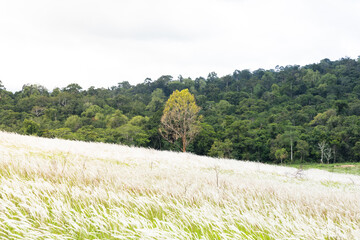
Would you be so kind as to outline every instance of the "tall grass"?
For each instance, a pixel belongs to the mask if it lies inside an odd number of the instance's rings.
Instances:
[[[45,139],[0,132],[0,238],[19,239],[292,239],[360,239],[360,176],[335,174],[319,170],[307,170],[301,175],[297,174],[297,169],[256,163],[195,156],[190,154],[168,152],[106,144],[77,142],[53,139]]]

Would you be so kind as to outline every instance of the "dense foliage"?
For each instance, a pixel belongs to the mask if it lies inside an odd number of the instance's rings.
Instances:
[[[160,134],[167,140],[172,143],[178,143],[181,138],[181,146],[179,146],[182,151],[185,152],[187,147],[194,138],[199,132],[201,128],[198,113],[201,109],[196,104],[194,95],[190,93],[188,89],[185,89],[181,91],[176,90],[171,94],[165,105],[162,118],[161,119],[161,126],[159,129]]]
[[[206,78],[199,77],[194,80],[180,76],[176,80],[169,76],[163,76],[156,80],[146,79],[143,83],[133,86],[127,82],[122,82],[108,89],[91,87],[85,91],[77,84],[71,84],[61,89],[57,88],[50,91],[39,85],[24,85],[21,91],[13,93],[8,91],[0,84],[0,128],[4,130],[46,137],[117,143],[163,149],[179,150],[162,138],[158,131],[165,103],[172,91],[187,89],[194,94],[202,116],[201,131],[187,149],[197,154],[267,162],[287,162],[292,161],[323,162],[360,161],[360,60],[344,58],[336,61],[325,59],[316,64],[312,64],[302,67],[295,65],[266,70],[260,69],[252,72],[248,70],[235,70],[232,75],[219,77],[213,72]]]

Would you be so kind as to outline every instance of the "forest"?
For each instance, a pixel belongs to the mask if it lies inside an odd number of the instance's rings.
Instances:
[[[44,137],[121,144],[165,150],[181,151],[177,146],[166,141],[159,132],[160,121],[166,101],[175,90],[188,89],[195,96],[196,104],[200,107],[201,123],[201,130],[187,148],[187,151],[200,155],[273,163],[316,162],[330,163],[339,162],[360,162],[360,59],[345,58],[335,60],[324,59],[317,63],[301,66],[297,65],[279,66],[269,70],[259,69],[254,71],[244,70],[236,70],[231,74],[220,77],[214,72],[209,73],[207,77],[199,77],[195,79],[165,75],[155,80],[147,78],[143,83],[132,85],[126,81],[121,82],[116,86],[105,88],[92,87],[85,89],[75,83],[50,91],[44,86],[33,84],[25,84],[21,90],[14,93],[7,90],[0,80],[0,130]]]

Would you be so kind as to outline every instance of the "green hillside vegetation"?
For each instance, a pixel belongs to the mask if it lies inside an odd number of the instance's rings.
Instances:
[[[335,61],[325,59],[314,65],[277,67],[269,70],[259,69],[252,72],[248,70],[235,70],[232,74],[220,77],[214,71],[205,78],[201,77],[194,79],[181,77],[163,76],[156,80],[147,79],[142,83],[134,86],[125,81],[107,89],[91,87],[87,90],[74,83],[62,88],[56,88],[50,91],[43,86],[31,84],[24,85],[21,91],[13,93],[8,91],[0,83],[0,129],[8,131],[51,138],[57,138],[122,144],[146,147],[156,149],[181,151],[176,144],[169,143],[159,134],[160,123],[166,101],[175,90],[188,89],[195,97],[196,103],[201,109],[201,130],[192,142],[187,146],[186,151],[201,155],[276,163],[335,163],[360,161],[360,60],[345,58]]]

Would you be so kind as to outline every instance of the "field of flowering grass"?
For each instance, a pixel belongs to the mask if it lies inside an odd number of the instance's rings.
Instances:
[[[78,142],[54,139],[46,139],[0,132],[0,239],[258,239],[360,239],[360,176],[334,173],[311,169],[302,171],[297,169],[250,162],[209,158],[186,154],[107,144]]]

